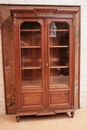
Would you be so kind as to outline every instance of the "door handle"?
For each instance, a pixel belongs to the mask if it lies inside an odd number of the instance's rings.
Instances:
[[[43,63],[43,67],[46,67],[44,66],[48,67],[49,66],[48,63]]]

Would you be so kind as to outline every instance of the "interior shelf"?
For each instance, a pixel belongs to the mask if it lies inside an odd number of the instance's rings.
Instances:
[[[50,66],[50,68],[68,68],[70,66]]]
[[[40,29],[22,29],[19,31],[24,32],[40,32]]]
[[[66,29],[51,29],[48,31],[52,31],[61,32],[68,32],[70,30]]]
[[[50,46],[50,48],[68,48],[70,46],[64,45],[60,46]]]
[[[33,69],[41,69],[41,67],[21,67],[22,70],[26,70]]]
[[[41,48],[41,46],[21,46],[21,48]]]

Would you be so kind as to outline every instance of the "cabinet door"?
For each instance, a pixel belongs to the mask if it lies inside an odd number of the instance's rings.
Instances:
[[[30,20],[23,20],[21,24],[20,25],[19,32],[20,30],[19,44],[20,48],[20,52],[19,56],[20,62],[19,69],[20,67],[20,80],[21,78],[20,85],[19,94],[21,98],[19,99],[23,100],[21,102],[22,108],[25,107],[36,107],[37,105],[41,107],[44,105],[44,87],[43,83],[44,79],[44,67],[43,62],[44,64],[43,49],[44,48],[43,45],[44,41],[43,36],[44,36],[43,32],[44,26],[43,20],[38,20],[32,19]]]
[[[64,106],[71,105],[73,101],[72,94],[73,96],[73,82],[74,60],[74,52],[73,31],[72,20],[68,19],[67,20],[59,19],[61,20],[57,20],[53,19],[55,20],[48,20],[47,29],[48,38],[47,45],[48,50],[46,51],[48,52],[47,57],[47,82],[46,80],[48,90],[47,97],[49,100],[49,106],[56,106],[60,105]],[[72,97],[72,102],[71,100]]]

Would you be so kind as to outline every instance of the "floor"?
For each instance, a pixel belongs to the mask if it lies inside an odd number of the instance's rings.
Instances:
[[[41,117],[31,116],[25,117],[21,117],[21,119],[19,123],[16,122],[15,114],[11,115],[0,114],[0,130],[87,130],[87,108],[84,109],[82,109],[76,110],[74,118],[70,118],[66,113],[62,114],[58,114],[55,116],[47,116]]]

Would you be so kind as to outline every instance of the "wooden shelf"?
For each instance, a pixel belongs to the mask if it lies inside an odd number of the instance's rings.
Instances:
[[[40,62],[41,64],[41,59],[36,59],[30,58],[26,58],[24,61],[24,63],[28,62],[26,63],[30,62],[33,63],[33,61],[38,62],[36,63]]]
[[[50,46],[50,48],[68,48],[70,46],[64,45],[60,46]]]
[[[63,46],[50,46],[50,48],[68,48],[70,46],[64,45],[65,46],[61,45]],[[21,46],[21,48],[41,48],[41,46]]]
[[[31,70],[37,69],[41,69],[41,67],[21,67],[22,70],[26,70],[33,69]]]
[[[40,29],[22,29],[19,31],[24,32],[40,32]]]
[[[41,46],[21,46],[21,48],[36,48],[34,49],[38,48],[41,48]]]
[[[61,59],[59,58],[50,58],[50,62],[53,62],[57,61],[57,62]]]
[[[50,66],[50,68],[68,68],[70,66]]]
[[[52,32],[50,31],[62,32],[68,32],[70,30],[66,29],[51,29],[48,31]]]

